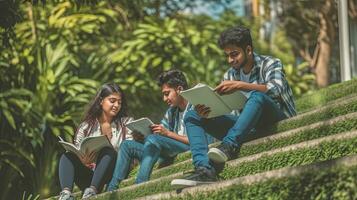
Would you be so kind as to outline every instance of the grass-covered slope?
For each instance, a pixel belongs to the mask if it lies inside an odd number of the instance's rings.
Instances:
[[[357,79],[352,79],[352,80],[332,85],[328,87],[315,91],[310,94],[305,95],[296,100],[296,106],[298,113],[302,113],[311,109],[311,108],[315,108],[326,104],[337,99],[350,96],[357,94]]]
[[[262,172],[289,166],[297,166],[342,157],[349,155],[356,154],[357,152],[357,132],[354,131],[331,136],[287,147],[281,150],[274,150],[274,152],[264,152],[258,156],[254,155],[250,158],[241,158],[228,162],[227,165],[222,174],[222,178],[227,180],[238,177],[250,175]],[[119,190],[115,192],[100,195],[96,198],[103,199],[132,199],[148,195],[157,194],[163,192],[173,191],[174,189],[169,185],[173,177],[169,177],[167,178],[161,178],[161,180],[137,185]],[[183,174],[179,173],[176,178]]]
[[[347,199],[356,199],[357,195],[357,155],[336,159],[297,167],[289,167],[257,174],[256,175],[243,177],[219,183],[214,186],[191,188],[179,195],[168,195],[156,196],[166,200],[168,197],[172,200],[185,199],[199,200],[204,199],[214,200],[229,199],[294,199],[298,200],[303,199]],[[153,196],[147,198],[156,199]]]

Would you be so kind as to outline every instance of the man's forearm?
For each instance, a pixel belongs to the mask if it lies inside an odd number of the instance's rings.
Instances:
[[[179,135],[175,133],[170,131],[168,135],[167,136],[171,138],[181,142],[185,144],[189,144],[189,142],[188,137]]]
[[[254,90],[259,91],[264,93],[268,90],[266,85],[260,84],[248,83],[240,81],[239,88],[241,90]]]

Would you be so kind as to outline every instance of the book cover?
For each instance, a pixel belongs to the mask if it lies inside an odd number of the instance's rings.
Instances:
[[[192,104],[194,105],[201,104],[212,109],[208,116],[208,118],[216,117],[221,115],[228,114],[233,110],[239,110],[243,108],[245,104],[246,100],[245,95],[238,91],[225,95],[220,95],[214,91],[214,89],[204,84],[200,83],[194,87],[183,91],[179,94],[182,96]]]
[[[126,124],[127,128],[134,132],[138,132],[145,136],[145,137],[150,134],[152,134],[152,132],[150,126],[154,124],[149,118],[145,117],[130,122]]]
[[[75,154],[79,157],[83,157],[86,153],[97,152],[99,152],[102,148],[106,147],[110,147],[113,148],[113,147],[107,137],[108,136],[102,135],[98,136],[91,136],[84,138],[80,144],[79,143],[78,147],[71,143],[65,141],[59,136],[60,141],[59,142],[64,148],[67,151],[69,151]]]

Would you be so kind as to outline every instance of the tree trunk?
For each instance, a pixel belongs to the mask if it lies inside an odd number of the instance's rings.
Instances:
[[[335,32],[333,20],[332,18],[334,10],[333,1],[329,0],[324,3],[324,4],[319,14],[320,24],[320,30],[318,38],[318,46],[315,50],[319,51],[316,58],[316,62],[314,67],[316,75],[316,82],[318,87],[326,87],[329,83],[330,79],[329,70],[329,66],[332,49],[332,46],[334,42],[335,36]]]

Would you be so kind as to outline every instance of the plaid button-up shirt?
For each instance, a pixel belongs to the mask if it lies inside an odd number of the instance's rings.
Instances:
[[[249,83],[266,84],[268,91],[265,93],[269,96],[274,100],[287,117],[291,117],[296,115],[295,105],[294,103],[292,91],[285,77],[283,66],[280,60],[269,56],[265,56],[254,53],[254,65],[251,71],[251,74],[249,79]],[[224,75],[224,80],[240,80],[240,71],[233,68],[230,68]]]

